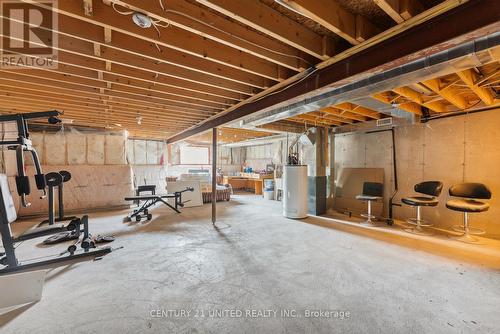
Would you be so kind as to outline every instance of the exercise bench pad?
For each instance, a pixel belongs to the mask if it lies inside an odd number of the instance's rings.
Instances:
[[[141,195],[137,196],[125,197],[124,201],[134,201],[138,200],[142,201],[149,200],[161,199],[168,198],[175,198],[178,196],[175,194],[167,194],[163,195]]]

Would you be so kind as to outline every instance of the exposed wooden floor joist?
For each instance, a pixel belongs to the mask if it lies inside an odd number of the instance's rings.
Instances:
[[[360,12],[347,2],[335,1],[284,0],[279,4],[265,0],[232,1],[224,0],[170,0],[166,1],[114,0],[85,1],[81,0],[64,0],[57,7],[58,26],[40,28],[38,46],[57,38],[57,69],[18,68],[0,69],[1,106],[3,111],[58,108],[77,123],[87,125],[94,123],[101,128],[100,117],[108,128],[118,125],[136,133],[164,134],[168,137],[200,124],[209,118],[233,112],[242,106],[254,111],[258,109],[251,101],[263,101],[266,94],[275,97],[290,84],[293,92],[299,93],[302,86],[319,88],[326,83],[319,74],[326,67],[385,40],[405,29],[413,27],[412,18],[428,8],[436,16],[458,5],[452,1],[428,0],[423,7],[419,0],[405,0],[375,1],[383,18],[374,18]],[[421,114],[427,111],[440,112],[467,107],[476,101],[491,106],[498,102],[495,88],[483,86],[484,82],[491,85],[497,78],[494,67],[465,70],[452,76],[395,88],[390,92],[380,92],[382,102],[396,104],[406,111]],[[301,123],[337,126],[386,117],[375,110],[346,102],[280,122],[270,127],[300,127]],[[142,29],[132,21],[133,11],[149,16],[153,26]],[[5,15],[6,22],[27,24]],[[138,114],[145,120],[139,128],[135,119]],[[487,0],[492,11],[497,3]],[[340,70],[327,80],[336,80]],[[474,22],[463,22],[464,26],[470,27]],[[360,64],[370,60],[356,62],[356,72]],[[46,6],[37,2],[38,9]],[[20,0],[32,4],[34,0]]]

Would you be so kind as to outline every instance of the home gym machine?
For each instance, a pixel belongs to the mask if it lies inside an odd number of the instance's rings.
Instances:
[[[51,111],[47,112],[41,112],[21,114],[11,115],[0,115],[0,123],[11,122],[15,122],[17,127],[17,138],[14,140],[1,140],[0,145],[5,146],[10,150],[16,150],[17,174],[15,179],[18,193],[21,199],[21,203],[25,208],[31,204],[27,201],[27,197],[30,193],[30,186],[29,179],[25,171],[25,167],[24,152],[30,152],[36,171],[35,178],[36,186],[42,193],[41,198],[46,197],[46,187],[45,176],[42,172],[37,152],[32,146],[32,143],[29,137],[28,126],[27,120],[32,119],[47,118],[49,124],[56,124],[61,121],[57,118],[60,113],[57,111]]]
[[[0,270],[0,274],[40,267],[55,263],[86,257],[99,257],[111,252],[111,247],[96,248],[90,236],[88,229],[88,217],[84,216],[80,219],[71,221],[68,225],[56,224],[31,229],[16,238],[12,234],[10,224],[18,218],[8,184],[7,175],[0,174],[0,232],[4,249],[4,253],[0,259],[0,265],[5,266]],[[46,118],[50,124],[56,124],[61,121],[57,117],[61,114],[57,111],[42,112],[8,115],[0,115],[0,122],[15,122],[17,127],[17,140],[0,140],[0,146],[6,146],[10,150],[15,150],[18,174],[15,179],[18,193],[21,198],[21,204],[26,207],[30,205],[27,198],[30,194],[30,186],[29,177],[25,174],[24,152],[30,152],[36,172],[35,178],[37,187],[42,193],[43,198],[46,194],[45,189],[48,181],[54,179],[49,175],[48,179],[43,173],[36,150],[32,146],[28,129],[28,120]],[[68,247],[66,251],[54,256],[46,257],[42,260],[38,259],[28,260],[20,262],[17,257],[15,243],[23,241],[66,231],[77,231],[79,238],[81,231],[81,225],[83,225],[83,239],[78,238],[76,242]],[[82,251],[77,251],[77,243],[81,245]]]
[[[139,223],[144,217],[148,221],[152,219],[152,214],[149,213],[149,208],[160,202],[167,206],[176,212],[180,213],[179,207],[184,207],[184,203],[187,203],[182,201],[182,194],[185,192],[192,192],[195,190],[191,187],[188,187],[184,190],[180,191],[169,194],[160,195],[156,195],[153,189],[152,194],[148,195],[138,195],[130,197],[127,197],[123,200],[127,201],[138,202],[144,202],[140,207],[136,209],[129,215],[125,217],[125,221],[132,221],[133,217]],[[174,199],[174,205],[172,205],[164,199]],[[152,188],[143,188],[143,191],[151,191]]]
[[[78,217],[73,216],[65,216],[64,209],[64,204],[63,193],[64,183],[70,181],[72,177],[70,172],[66,171],[61,171],[57,173],[48,173],[46,176],[46,182],[48,189],[49,211],[49,219],[42,221],[39,225],[46,224],[52,225],[56,222],[70,221]],[[55,217],[55,198],[54,193],[55,189],[57,192],[57,198],[58,206],[57,217]]]
[[[56,221],[58,222],[70,220],[70,223],[66,227],[66,231],[60,232],[44,240],[43,243],[49,245],[63,242],[71,240],[78,240],[82,232],[85,233],[85,229],[83,232],[79,227],[81,223],[81,219],[77,217],[64,217],[64,210],[62,202],[62,188],[65,178],[69,180],[71,177],[68,178],[68,172],[62,171],[64,172],[51,172],[46,175],[46,182],[48,189],[48,204],[49,215],[48,220],[41,222],[44,223],[48,223],[49,227],[54,226]],[[55,212],[54,189],[59,188],[59,211],[58,213],[59,217],[55,218]]]

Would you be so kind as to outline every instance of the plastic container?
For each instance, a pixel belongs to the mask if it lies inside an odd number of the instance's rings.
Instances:
[[[274,186],[274,180],[272,179],[264,179],[264,191],[274,191],[275,187]]]
[[[263,194],[264,198],[264,199],[269,200],[274,200],[274,190],[264,190]]]

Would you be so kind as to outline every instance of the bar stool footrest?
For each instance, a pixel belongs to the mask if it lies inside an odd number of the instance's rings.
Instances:
[[[417,226],[414,227],[410,227],[402,229],[406,232],[413,234],[425,236],[430,236],[434,234],[433,232],[420,228]]]
[[[448,237],[456,241],[472,244],[482,244],[480,241],[480,239],[472,235],[468,234],[464,234],[459,236],[449,235]]]
[[[473,235],[480,235],[485,234],[485,230],[482,229],[469,227],[469,231],[468,234]],[[452,227],[452,230],[458,232],[465,234],[465,230],[463,225],[456,225]]]
[[[409,224],[414,225],[420,225],[422,227],[428,227],[433,225],[426,220],[422,220],[424,219],[419,220],[416,218],[409,218],[405,221]]]

